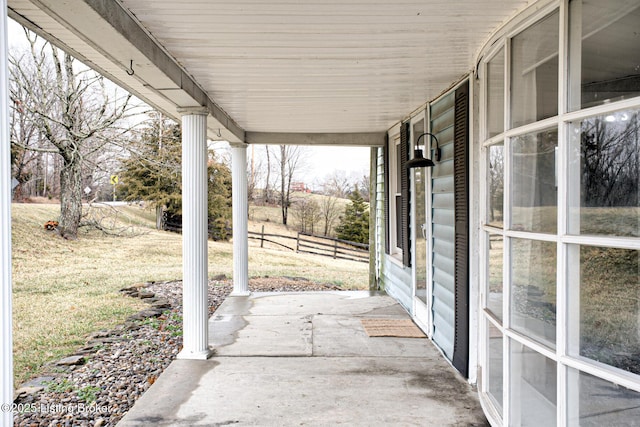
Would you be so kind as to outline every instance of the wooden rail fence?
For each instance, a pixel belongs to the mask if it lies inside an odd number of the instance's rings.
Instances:
[[[335,259],[343,259],[369,263],[369,245],[345,240],[297,232],[297,236],[293,236],[265,233],[263,225],[261,232],[256,232],[248,231],[249,238],[253,239],[260,240],[260,247],[264,247],[264,243],[266,242],[300,253],[307,253],[331,257]],[[274,240],[279,239],[291,240],[291,246]]]

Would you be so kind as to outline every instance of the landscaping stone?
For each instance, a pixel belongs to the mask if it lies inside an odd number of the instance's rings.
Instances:
[[[138,298],[143,299],[147,299],[155,297],[155,293],[147,291],[142,290],[138,292]]]
[[[46,385],[46,384],[56,379],[56,377],[54,376],[42,376],[30,380],[30,381],[26,382],[21,386],[24,387],[34,387],[34,388],[47,386]]]
[[[108,331],[98,331],[88,336],[88,344],[77,351],[91,353],[91,357],[86,361],[85,354],[77,354],[64,359],[84,364],[60,365],[56,363],[48,366],[51,371],[62,374],[41,377],[24,384],[17,390],[15,403],[32,406],[38,410],[15,413],[14,426],[34,426],[113,427],[119,421],[141,395],[148,389],[175,358],[182,346],[182,284],[179,280],[135,285],[127,288],[138,294],[140,290],[154,293],[154,298],[160,298],[170,307],[153,307],[135,315],[123,324]],[[278,278],[259,278],[250,280],[250,290],[263,292],[284,291],[303,291],[336,290],[334,285],[316,284],[305,280]],[[232,290],[230,280],[222,282],[210,281],[208,296],[209,310],[212,314]],[[61,410],[77,409],[73,414]],[[151,317],[157,319],[152,322],[144,322]],[[78,413],[80,407],[91,408]],[[44,382],[53,382],[52,387],[48,387]],[[87,400],[90,395],[95,400]]]
[[[152,308],[157,309],[170,309],[172,306],[170,302],[168,300],[164,299],[158,299],[152,303]]]
[[[80,365],[84,364],[86,360],[84,355],[72,355],[74,356],[69,356],[59,360],[54,364],[61,366],[65,366]]]
[[[163,312],[163,310],[153,308],[155,309],[149,309],[143,310],[138,313],[128,317],[127,320],[130,321],[140,320],[144,320],[148,318],[157,317],[161,316]]]

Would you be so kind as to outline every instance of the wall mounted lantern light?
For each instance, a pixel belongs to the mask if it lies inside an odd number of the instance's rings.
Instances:
[[[420,139],[426,135],[428,135],[434,139],[436,143],[435,158],[436,161],[440,161],[441,152],[438,141],[435,135],[427,132],[420,135],[416,142],[413,159],[409,160],[406,164],[407,169],[413,168],[426,167],[432,167],[436,164],[430,159],[424,158],[422,150],[417,148],[420,142]]]

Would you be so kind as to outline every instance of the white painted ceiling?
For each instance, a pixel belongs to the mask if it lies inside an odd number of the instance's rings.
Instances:
[[[246,132],[324,133],[384,132],[471,71],[480,48],[494,30],[529,3],[525,0],[466,0],[462,1],[422,0],[282,0],[272,1],[250,0],[118,0],[123,8],[221,110],[222,116],[217,118],[224,128],[229,122]],[[180,103],[191,104],[175,80],[159,74],[152,59],[144,58],[127,43],[128,34],[113,35],[100,16],[91,12],[90,7],[100,0],[8,0],[10,15],[78,53],[86,61],[147,100],[170,112]],[[137,74],[132,77],[122,73],[132,59]]]

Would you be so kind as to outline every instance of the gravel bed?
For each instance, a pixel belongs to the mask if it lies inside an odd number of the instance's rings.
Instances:
[[[180,281],[137,284],[121,291],[127,295],[149,301],[149,308],[129,318],[126,323],[108,331],[98,331],[88,337],[86,346],[80,349],[73,355],[47,365],[45,369],[48,373],[21,386],[17,391],[14,403],[15,426],[54,427],[63,426],[114,426],[175,358],[182,346],[182,285]],[[250,280],[250,290],[257,292],[300,291],[316,291],[339,290],[336,286],[313,283],[303,278],[282,277],[278,278],[258,278]],[[209,309],[212,314],[233,289],[229,280],[210,280],[208,294]]]

